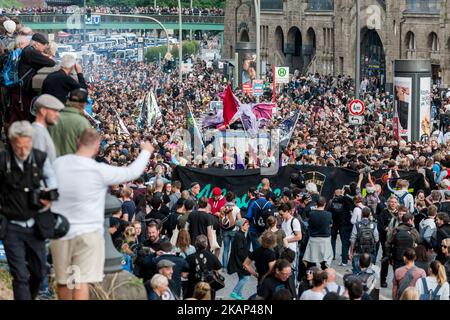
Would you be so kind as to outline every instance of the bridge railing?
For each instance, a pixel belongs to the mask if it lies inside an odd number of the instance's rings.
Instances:
[[[63,23],[67,22],[70,15],[66,14],[52,14],[48,15],[36,15],[20,16],[21,21],[25,24],[36,23]],[[198,16],[186,15],[182,17],[183,23],[214,24],[224,24],[224,16]],[[101,23],[144,23],[149,21],[134,17],[130,17],[125,15],[119,17],[105,16],[101,16]],[[140,14],[139,16],[145,17],[146,16],[154,17],[162,23],[178,23],[178,16],[172,15],[156,15]]]

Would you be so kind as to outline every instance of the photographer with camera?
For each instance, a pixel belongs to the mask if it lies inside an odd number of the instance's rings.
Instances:
[[[77,63],[75,56],[69,53],[63,56],[61,62],[61,69],[57,71],[50,73],[43,82],[42,89],[42,94],[49,94],[54,96],[60,100],[61,102],[65,104],[68,98],[69,93],[73,90],[81,88],[86,89],[88,88],[83,75],[81,65]],[[71,77],[73,72],[76,72],[78,81]]]
[[[52,201],[56,199],[58,195],[56,191],[57,183],[54,171],[45,153],[32,148],[34,131],[32,125],[27,121],[19,121],[12,124],[7,135],[11,143],[11,149],[2,151],[0,155],[0,203],[0,238],[3,242],[11,274],[13,278],[13,284],[14,300],[33,300],[37,295],[41,284],[46,274],[46,260],[45,239],[38,233],[40,219],[36,220],[38,215],[48,211]],[[47,190],[42,189],[45,184]]]

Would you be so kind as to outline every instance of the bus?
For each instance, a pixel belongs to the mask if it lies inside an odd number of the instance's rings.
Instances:
[[[127,41],[125,38],[118,35],[112,35],[111,38],[108,38],[107,41],[115,41],[115,48],[122,49],[126,49],[127,45]]]
[[[126,49],[125,52],[125,60],[136,60],[137,58],[137,49]]]
[[[128,46],[132,46],[137,43],[137,38],[136,34],[130,33],[123,33],[119,36],[121,36],[126,39],[127,45]]]

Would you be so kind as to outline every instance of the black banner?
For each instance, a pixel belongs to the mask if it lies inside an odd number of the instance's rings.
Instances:
[[[283,187],[290,187],[290,177],[292,173],[301,171],[305,174],[306,182],[313,182],[317,185],[319,193],[328,199],[332,198],[335,190],[358,181],[359,173],[345,168],[310,166],[291,166],[281,167],[276,175],[270,176],[262,176],[260,170],[256,169],[252,170],[199,169],[178,166],[174,171],[173,180],[180,180],[184,189],[188,189],[192,182],[198,182],[201,186],[201,190],[198,197],[211,197],[213,188],[217,187],[221,188],[224,194],[228,191],[233,191],[236,195],[236,203],[239,208],[246,208],[248,203],[247,192],[250,187],[259,187],[260,183],[263,178],[268,178],[272,189],[277,196],[281,194]],[[416,172],[399,172],[401,178],[410,181],[410,187],[409,191],[415,194],[419,190],[424,188],[424,183],[423,176]],[[382,186],[384,195],[388,197],[390,193],[387,187],[387,171],[380,170],[372,174],[374,182]],[[367,181],[367,177],[365,177],[362,183],[363,189]],[[391,184],[395,188],[395,179]],[[365,188],[362,193],[365,195]]]

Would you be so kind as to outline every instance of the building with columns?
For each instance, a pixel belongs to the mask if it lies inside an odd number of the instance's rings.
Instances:
[[[318,72],[324,74],[355,74],[356,10],[355,0],[261,0],[261,51],[262,71],[273,66],[288,66],[303,72]],[[450,88],[450,1],[442,0],[360,0],[361,6],[360,14],[361,50],[361,78],[376,76],[382,86],[392,84],[395,59],[431,59],[433,83]],[[237,42],[256,42],[256,22],[253,0],[227,0],[226,8],[224,54],[226,58],[234,58]]]

